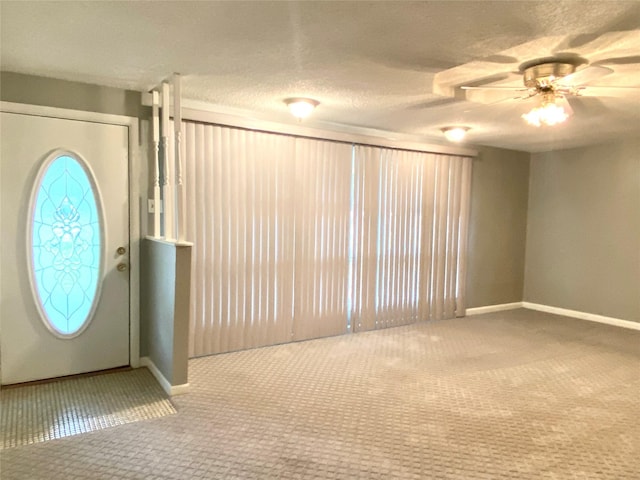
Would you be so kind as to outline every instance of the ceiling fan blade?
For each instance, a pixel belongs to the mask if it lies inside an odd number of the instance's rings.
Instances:
[[[584,85],[610,74],[614,71],[607,67],[596,65],[592,65],[573,73],[562,78],[556,83],[560,86],[575,86]]]
[[[535,93],[533,94],[528,94],[520,96],[513,96],[513,95],[484,104],[486,105],[493,105],[509,101],[517,101],[526,100],[536,95]]]
[[[573,109],[575,115],[583,116],[583,115],[592,117],[606,114],[608,110],[605,104],[597,97],[574,96],[572,97],[567,97],[567,100]]]
[[[640,86],[585,86],[577,89],[577,95],[581,97],[607,97],[630,98],[636,98],[636,96],[640,94]]]
[[[461,89],[466,90],[503,90],[520,91],[524,91],[529,90],[525,87],[502,86],[462,86]]]
[[[557,85],[554,89],[554,93],[561,95],[580,95],[581,91],[587,87],[574,87],[559,85]]]
[[[634,55],[636,56],[620,57],[611,58],[603,59],[599,60],[592,65],[612,64],[619,65],[636,64],[640,63],[640,55]]]
[[[465,99],[472,102],[481,103],[485,105],[488,105],[508,100],[520,99],[528,97],[530,93],[527,89],[515,89],[511,88],[499,89],[492,89],[474,88],[472,89],[468,89],[464,91]]]
[[[487,107],[500,106],[507,109],[513,109],[525,111],[533,107],[538,100],[530,100],[538,95],[534,94],[529,94],[524,96],[513,96],[503,97],[499,99],[476,104],[472,107],[464,110],[463,113],[465,113],[480,111],[486,111]]]
[[[568,101],[566,96],[557,96],[556,99],[556,104],[564,109],[565,113],[570,116],[574,115],[574,111],[569,101]]]
[[[428,99],[419,103],[413,104],[406,106],[407,110],[416,110],[431,109],[449,106],[449,105],[457,103],[459,101],[457,99],[448,97],[438,98]]]
[[[620,90],[629,89],[640,89],[640,85],[629,85],[625,86],[621,85],[587,85],[579,87],[580,90],[586,90],[609,89],[622,89]]]

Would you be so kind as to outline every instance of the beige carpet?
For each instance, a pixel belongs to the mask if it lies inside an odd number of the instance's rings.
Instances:
[[[0,452],[2,480],[25,479],[527,479],[637,479],[640,468],[640,332],[525,310],[519,310],[291,344],[197,359],[190,363],[191,394],[174,398],[178,414],[37,444],[6,449]]]

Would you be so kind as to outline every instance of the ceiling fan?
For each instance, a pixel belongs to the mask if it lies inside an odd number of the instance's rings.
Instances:
[[[525,100],[535,97],[539,98],[538,105],[529,112],[522,115],[525,121],[533,126],[554,125],[564,122],[574,112],[568,100],[600,89],[607,89],[606,95],[611,95],[611,91],[617,89],[639,88],[637,87],[609,86],[594,86],[588,84],[614,72],[611,68],[598,65],[591,65],[578,70],[578,67],[585,62],[573,59],[573,61],[553,58],[544,58],[525,63],[520,66],[520,72],[523,77],[523,86],[461,86],[462,90],[497,90],[519,92],[516,96],[512,94],[500,100]]]

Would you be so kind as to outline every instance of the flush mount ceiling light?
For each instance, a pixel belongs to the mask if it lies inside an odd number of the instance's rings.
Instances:
[[[467,132],[471,128],[462,126],[453,126],[449,127],[445,127],[441,129],[446,139],[453,142],[459,142],[463,140]]]
[[[319,105],[318,101],[308,98],[289,98],[284,100],[284,102],[288,107],[292,115],[298,119],[301,120],[309,116],[313,111],[315,107]]]

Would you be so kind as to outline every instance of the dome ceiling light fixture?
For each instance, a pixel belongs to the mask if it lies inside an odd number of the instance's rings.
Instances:
[[[465,137],[467,132],[471,128],[464,126],[450,126],[441,128],[441,130],[448,141],[454,142],[458,142],[462,141]]]
[[[308,117],[313,111],[320,103],[314,99],[298,97],[293,98],[288,98],[283,101],[288,107],[292,115],[300,121]]]

